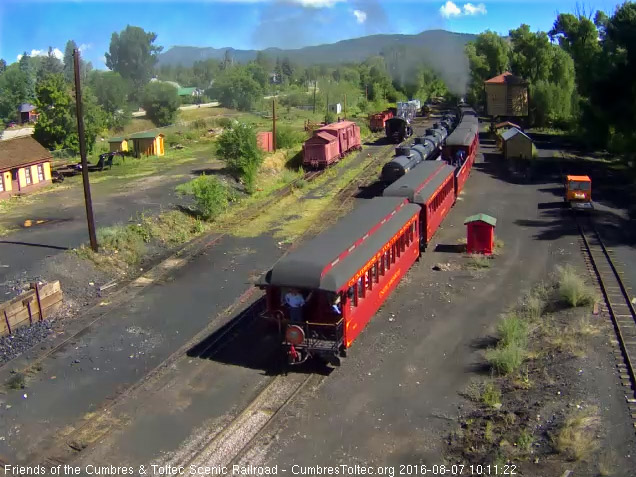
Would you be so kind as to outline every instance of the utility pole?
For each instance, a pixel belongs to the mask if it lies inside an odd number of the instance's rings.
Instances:
[[[316,111],[316,96],[317,84],[317,80],[314,80],[314,86],[313,103],[313,112],[315,115]]]
[[[273,151],[275,152],[277,148],[276,145],[276,99],[274,98],[272,103],[273,117],[273,124],[272,131],[273,129],[272,135]]]
[[[345,93],[344,95],[344,117],[345,121],[347,117],[347,97]]]
[[[327,122],[327,117],[329,113],[329,93],[327,93],[326,98],[326,109],[325,118],[325,122]]]
[[[94,218],[93,214],[86,152],[81,92],[80,77],[80,58],[78,48],[73,51],[74,57],[74,72],[75,82],[76,104],[76,111],[81,161],[82,167],[82,173],[84,193],[89,235],[91,248],[94,252],[98,252],[98,245],[96,235]]]

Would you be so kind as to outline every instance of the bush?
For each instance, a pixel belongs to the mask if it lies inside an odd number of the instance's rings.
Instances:
[[[26,387],[26,379],[24,373],[17,372],[10,377],[7,382],[7,388],[16,390],[18,389],[22,389]]]
[[[487,382],[481,395],[481,399],[483,403],[490,407],[497,408],[501,403],[501,393],[499,389],[494,382]]]
[[[168,83],[156,82],[152,82],[145,86],[143,95],[142,104],[149,119],[158,126],[165,126],[173,123],[175,119],[180,103],[176,88]]]
[[[572,307],[586,306],[594,303],[595,297],[594,291],[586,284],[573,267],[567,265],[564,267],[557,267],[557,290],[560,300]]]
[[[306,140],[306,134],[302,131],[295,130],[291,126],[287,125],[282,125],[277,127],[276,132],[276,144],[277,148],[281,148],[288,149],[292,148],[302,143]]]
[[[229,193],[227,187],[219,181],[216,177],[210,176],[201,176],[190,182],[190,187],[201,216],[207,220],[212,220],[226,210],[229,202]]]
[[[219,154],[227,163],[230,169],[243,181],[247,192],[251,194],[254,190],[255,183],[258,171],[262,163],[263,159],[262,153],[257,144],[255,129],[251,125],[235,123],[225,129],[218,140],[218,150]]]
[[[522,348],[515,344],[513,344],[506,346],[502,346],[492,349],[492,348],[486,351],[486,358],[493,368],[500,373],[505,375],[513,373],[520,367],[523,362],[524,356],[524,352]]]

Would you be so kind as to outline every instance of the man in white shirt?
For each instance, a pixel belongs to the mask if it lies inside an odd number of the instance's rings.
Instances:
[[[305,303],[304,299],[297,289],[291,289],[285,296],[284,302],[289,308],[290,314],[290,318],[292,322],[302,322],[302,308]]]

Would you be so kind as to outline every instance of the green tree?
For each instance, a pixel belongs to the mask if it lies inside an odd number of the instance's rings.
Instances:
[[[132,83],[135,91],[140,91],[145,84],[151,79],[157,56],[163,47],[154,45],[157,35],[151,32],[145,32],[142,28],[128,25],[121,33],[112,33],[109,52],[105,54],[107,67],[120,74],[123,78]]]
[[[77,130],[76,107],[71,88],[65,80],[63,73],[49,75],[39,82],[37,87],[35,104],[40,114],[34,130],[34,138],[44,146],[50,149],[64,149],[69,148],[79,153],[79,140]],[[103,112],[96,102],[95,96],[89,88],[85,88],[82,92],[83,106],[83,118],[87,151],[91,152],[94,146],[97,135],[104,129],[105,125]]]
[[[165,126],[173,123],[175,119],[180,103],[176,88],[170,84],[157,81],[149,83],[144,89],[142,104],[149,118],[158,126]]]
[[[509,32],[511,38],[512,48],[511,65],[514,73],[534,83],[540,80],[547,80],[550,74],[551,62],[553,54],[553,50],[547,33],[543,32],[531,32],[529,25],[523,24],[520,27]]]
[[[118,73],[110,71],[94,71],[90,76],[89,83],[95,94],[97,102],[106,114],[109,127],[120,129],[131,120],[127,102],[128,88],[128,84]]]
[[[549,34],[552,39],[557,38],[560,46],[572,57],[575,65],[578,89],[581,94],[588,95],[596,76],[599,72],[598,65],[602,50],[599,40],[599,31],[596,24],[583,15],[576,16],[571,14],[559,14]],[[597,14],[600,24],[604,23],[601,15]]]
[[[223,131],[218,140],[218,150],[220,155],[227,163],[230,169],[243,183],[248,193],[253,193],[258,172],[263,160],[262,151],[258,148],[255,129],[250,125],[235,122]]]
[[[7,121],[16,120],[18,115],[17,111],[20,104],[31,100],[27,87],[27,80],[26,76],[17,63],[13,63],[6,68],[5,72],[0,77],[0,119]]]
[[[257,103],[263,96],[261,85],[253,79],[245,67],[237,66],[221,73],[207,95],[215,99],[220,102],[222,106],[243,111],[248,111],[254,108]]]
[[[72,40],[68,40],[66,44],[64,53],[63,62],[64,76],[67,82],[71,83],[74,82],[74,51],[77,47],[76,43]]]
[[[38,81],[50,74],[55,74],[62,73],[63,69],[63,65],[61,61],[55,56],[53,52],[53,48],[49,46],[47,55],[40,64],[37,73],[37,77]]]
[[[7,66],[6,62],[5,60],[0,58],[0,76],[6,70]]]
[[[475,40],[466,44],[465,51],[469,62],[470,74],[470,79],[468,87],[468,100],[474,104],[484,103],[483,89],[484,81],[500,74],[509,69],[510,46],[506,39],[491,31],[487,30],[477,36]]]
[[[20,70],[24,75],[25,81],[25,85],[27,94],[26,101],[32,101],[35,96],[35,74],[34,69],[32,65],[32,59],[25,50],[18,63]]]

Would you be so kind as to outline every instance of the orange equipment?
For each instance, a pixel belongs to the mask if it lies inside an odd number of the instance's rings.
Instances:
[[[567,175],[566,180],[565,189],[566,191],[564,200],[574,209],[593,209],[591,194],[592,191],[591,186],[591,179],[587,176],[583,176]]]

